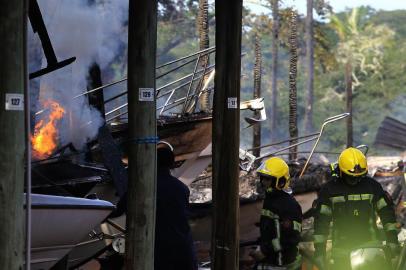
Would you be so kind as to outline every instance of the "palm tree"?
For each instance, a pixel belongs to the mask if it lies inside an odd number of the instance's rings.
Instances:
[[[200,50],[203,50],[209,48],[209,33],[208,10],[208,0],[199,0],[198,28],[199,32],[199,44]],[[207,111],[210,109],[209,92],[205,92],[200,95],[199,103],[201,111]],[[209,55],[202,57],[200,64],[203,70],[209,65]],[[204,81],[208,79],[209,74],[206,74],[203,79]]]
[[[352,70],[352,62],[350,58],[346,63],[345,68],[345,78],[346,98],[346,112],[350,113],[350,115],[347,120],[347,147],[349,147],[353,146],[353,114],[352,101],[353,97],[352,88],[353,90],[352,84],[352,80],[351,76]]]
[[[313,131],[313,118],[312,120],[313,112],[314,86],[314,47],[313,40],[314,42],[313,35],[313,0],[307,0],[307,14],[306,21],[305,26],[306,24],[306,42],[307,76],[307,95],[305,110],[304,127],[305,131],[309,132]]]
[[[326,66],[326,62],[330,66],[335,64],[331,62],[332,54],[328,52],[326,53],[330,47],[324,36],[323,31],[319,28],[317,22],[314,27],[313,12],[313,8],[319,16],[323,17],[327,14],[330,13],[332,8],[326,0],[307,0],[307,14],[305,22],[305,30],[306,52],[307,80],[306,87],[307,91],[306,96],[306,101],[304,123],[304,127],[305,131],[310,132],[314,131],[313,116],[314,90],[314,54],[318,55],[318,60]]]
[[[271,82],[271,100],[272,98],[271,107],[271,138],[274,139],[275,137],[276,125],[277,103],[277,85],[278,63],[278,54],[279,32],[279,14],[278,16],[279,8],[279,0],[270,0],[271,7],[272,11],[273,20],[272,27],[272,37],[273,35],[272,44],[272,75]]]
[[[297,90],[296,86],[297,70],[297,62],[298,58],[297,49],[297,16],[296,12],[292,8],[291,12],[290,23],[290,35],[289,39],[290,51],[290,60],[289,83],[289,128],[290,138],[298,138],[297,117]],[[297,157],[297,146],[290,148],[289,153],[289,160],[295,160]],[[290,140],[290,145],[297,143],[297,139],[293,140]]]
[[[383,57],[383,52],[384,46],[394,37],[394,33],[391,29],[384,25],[380,25],[376,26],[372,24],[366,24],[364,19],[368,15],[365,9],[355,8],[343,19],[334,14],[330,16],[330,25],[336,32],[339,38],[339,42],[337,46],[337,62],[344,64],[345,69],[346,91],[347,111],[352,112],[352,96],[355,88],[363,83],[359,79],[359,74],[367,75],[369,72],[373,75],[381,76],[381,64]],[[352,146],[353,142],[352,113],[347,121],[347,146]]]
[[[257,98],[261,97],[261,89],[262,57],[260,39],[258,33],[256,33],[255,38],[255,54],[254,75],[254,96],[253,94],[254,99]],[[253,147],[259,147],[261,144],[261,124],[257,124],[253,126]],[[254,150],[253,155],[255,156],[259,156],[260,154],[260,150],[259,148]]]

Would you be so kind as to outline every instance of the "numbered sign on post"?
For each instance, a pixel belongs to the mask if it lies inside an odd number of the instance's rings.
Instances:
[[[149,102],[154,101],[154,92],[155,92],[153,88],[139,88],[139,101],[147,101]]]
[[[228,108],[231,109],[236,109],[238,108],[237,97],[228,97]]]
[[[16,110],[23,111],[24,109],[24,95],[22,94],[18,94],[6,93],[5,108],[7,110]]]

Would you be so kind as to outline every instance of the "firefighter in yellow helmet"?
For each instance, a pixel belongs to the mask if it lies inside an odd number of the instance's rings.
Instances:
[[[314,236],[315,256],[322,268],[326,267],[326,242],[329,235],[330,222],[332,225],[332,256],[330,262],[332,266],[328,269],[339,270],[364,269],[360,268],[362,261],[367,261],[371,259],[358,259],[353,263],[351,257],[357,249],[364,247],[381,247],[385,250],[392,251],[390,256],[396,256],[399,250],[399,246],[397,238],[398,226],[395,215],[393,203],[390,197],[383,189],[379,183],[367,175],[368,170],[366,157],[360,150],[350,147],[341,153],[331,179],[320,190],[315,206]],[[380,239],[377,224],[377,214],[380,218],[385,232],[384,239]],[[382,247],[382,241],[386,239],[387,247]],[[387,268],[378,269],[391,269],[388,256]]]
[[[273,157],[264,162],[258,169],[257,173],[266,192],[260,219],[260,250],[252,254],[258,261],[257,269],[276,269],[273,267],[292,270],[300,269],[301,263],[301,259],[298,253],[298,245],[300,238],[302,215],[301,207],[295,199],[287,190],[289,188],[290,180],[289,167],[281,158]]]

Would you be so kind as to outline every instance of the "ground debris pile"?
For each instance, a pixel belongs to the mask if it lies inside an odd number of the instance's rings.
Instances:
[[[189,186],[190,190],[190,203],[201,203],[210,202],[212,199],[212,167],[210,166]],[[255,199],[258,197],[257,188],[257,178],[255,170],[251,170],[250,172],[240,171],[240,183],[239,188],[240,198],[251,199]]]
[[[326,182],[330,173],[330,169],[329,165],[310,163],[303,177],[299,178],[300,173],[307,159],[299,159],[298,161],[289,163],[291,175],[291,186],[294,194],[298,194],[316,191],[320,189],[321,185]],[[190,199],[190,203],[202,203],[211,201],[212,197],[212,193],[211,189],[212,185],[212,169],[210,165],[189,187],[191,192]],[[240,198],[245,199],[255,199],[263,197],[261,196],[262,191],[259,187],[259,180],[256,171],[256,167],[248,172],[242,171],[240,173],[240,183],[239,187]]]
[[[406,209],[404,203],[403,203],[406,199],[406,192],[404,189],[406,188],[404,175],[405,169],[405,155],[401,156],[373,156],[368,158],[369,175],[373,176],[382,186],[386,192],[390,195],[393,200],[394,204],[396,208],[396,213],[398,220],[401,224],[406,224]]]
[[[398,176],[402,176],[405,172],[405,167],[406,153],[401,156],[374,156],[368,157],[368,174],[374,177],[383,177]]]
[[[299,178],[299,176],[305,164],[306,160],[305,158],[301,158],[294,162],[289,163],[291,177],[292,177],[291,183],[291,187],[294,194],[298,194],[316,191],[318,191],[325,182],[327,182],[329,177],[331,173],[330,165],[323,164],[317,163],[309,163],[303,176]]]

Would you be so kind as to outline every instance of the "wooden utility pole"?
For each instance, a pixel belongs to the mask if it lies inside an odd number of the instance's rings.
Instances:
[[[253,98],[255,99],[261,97],[261,88],[262,66],[262,57],[260,39],[258,33],[256,33],[255,38],[255,53],[254,76],[254,93]],[[253,125],[253,148],[258,148],[253,151],[253,155],[257,157],[260,156],[260,151],[262,150],[258,147],[261,145],[261,125],[260,123]],[[256,118],[259,114],[259,112],[256,112],[255,114]],[[258,160],[258,164],[259,162],[261,160]]]
[[[212,261],[212,270],[233,270],[238,269],[239,253],[239,139],[240,114],[239,110],[240,96],[241,50],[242,0],[216,0],[215,5],[216,27],[216,65],[213,118],[213,212]]]
[[[128,151],[129,161],[128,197],[126,229],[127,227],[125,263],[127,270],[149,270],[154,269],[155,214],[156,196],[156,112],[155,89],[156,48],[157,36],[157,0],[129,0],[129,9],[128,60],[128,99],[129,147]]]
[[[0,121],[1,125],[0,134],[0,199],[1,203],[0,212],[0,269],[9,270],[19,270],[23,268],[24,260],[24,212],[23,206],[24,200],[24,154],[25,150],[24,111],[23,95],[26,84],[26,55],[25,51],[26,33],[26,1],[18,1],[0,0],[0,35],[2,39],[0,43],[0,57],[1,61],[0,70]]]
[[[347,147],[349,147],[353,146],[353,126],[352,122],[353,118],[352,101],[352,64],[349,60],[346,64],[345,76],[346,88],[346,112],[350,113],[349,117],[347,119]]]

